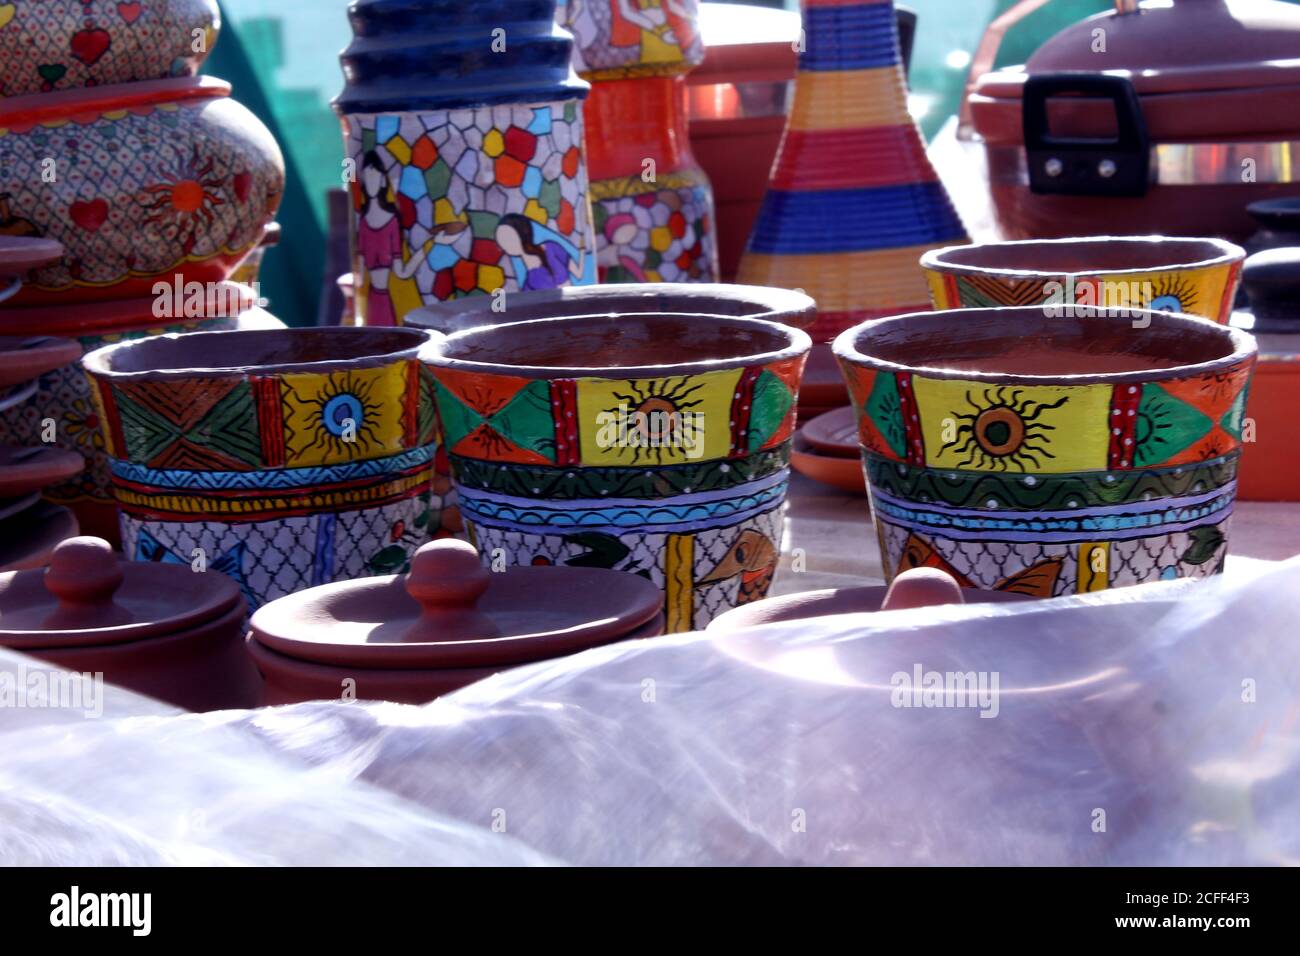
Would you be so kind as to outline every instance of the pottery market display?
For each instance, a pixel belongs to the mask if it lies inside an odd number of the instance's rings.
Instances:
[[[94,537],[76,537],[55,547],[48,570],[0,574],[0,647],[16,650],[86,677],[99,674],[103,680],[191,711],[253,707],[259,698],[259,679],[242,643],[246,607],[238,587],[222,574],[165,563],[121,562],[108,543]]]
[[[703,44],[698,25],[698,0],[663,0],[654,4],[634,0],[561,0],[558,21],[575,35],[574,60],[577,72],[593,86],[584,106],[592,204],[601,282],[717,282],[719,271],[713,192],[708,178],[691,153],[688,126],[686,75],[703,60]]]
[[[919,313],[865,323],[842,334],[833,344],[853,396],[884,569],[889,578],[911,567],[936,567],[949,572],[965,586],[1049,596],[1218,572],[1223,568],[1246,417],[1246,396],[1256,358],[1255,342],[1247,333],[1190,316],[1160,312],[1106,312],[1061,317],[1041,307]]]
[[[0,97],[15,97],[28,94],[194,75],[212,48],[221,22],[216,0],[44,0],[36,2],[13,1],[0,6]]]
[[[555,25],[555,0],[433,0],[416,6],[407,0],[354,0],[348,11],[355,39],[340,56],[347,85],[333,104],[342,121],[353,204],[353,268],[358,322],[369,325],[394,325],[419,306],[458,297],[595,283],[596,247],[591,221],[581,102],[589,87],[571,69],[572,37]]]
[[[859,321],[928,307],[926,281],[916,262],[925,250],[966,240],[964,229],[927,156],[919,131],[908,113],[894,6],[890,0],[802,0],[804,37],[791,112],[767,192],[737,276],[740,282],[802,289],[818,301],[819,319],[811,334],[822,343]]]
[[[1154,232],[1221,237],[1240,242],[1255,229],[1246,207],[1251,201],[1300,196],[1300,177],[1293,160],[1300,133],[1300,7],[1273,0],[1116,0],[1114,9],[1069,26],[1044,43],[1025,63],[973,76],[967,111],[986,151],[990,193],[999,229],[1006,238],[1051,238],[1090,233],[1142,235]]]
[[[575,653],[599,645],[662,634],[664,620],[661,595],[651,582],[635,575],[591,567],[525,567],[494,574],[482,566],[472,545],[448,539],[423,546],[412,560],[409,574],[321,586],[283,598],[261,608],[251,619],[247,648],[266,680],[263,703],[272,705],[318,699],[386,700],[418,705],[514,666]]]
[[[1096,237],[983,243],[932,250],[921,257],[935,309],[1046,305],[1149,309],[1194,314],[1226,324],[1231,314],[1245,251],[1224,240],[1150,236],[1146,237]]]
[[[164,335],[110,346],[85,356],[121,516],[124,551],[131,559],[189,563],[197,557],[238,581],[253,609],[276,597],[317,584],[402,570],[438,518],[430,514],[428,494],[436,435],[432,380],[416,359],[417,350],[435,336],[418,330],[335,328]]]
[[[800,377],[811,340],[799,329],[761,320],[652,313],[545,319],[471,329],[431,344],[423,355],[435,375],[439,414],[462,514],[485,563],[496,566],[545,564],[611,568],[645,575],[664,592],[668,632],[700,628],[724,609],[766,597],[778,562],[789,455]]]

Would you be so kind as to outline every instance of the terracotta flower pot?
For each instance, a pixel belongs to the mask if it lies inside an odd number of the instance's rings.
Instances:
[[[702,628],[717,612],[765,597],[777,566],[797,393],[810,339],[798,328],[752,319],[649,313],[544,319],[472,329],[433,344],[423,354],[437,381],[437,404],[460,506],[472,538],[486,562],[509,565],[558,564],[632,571],[648,577],[664,592],[668,631]]]
[[[433,0],[416,6],[406,0],[358,0],[348,8],[355,39],[340,57],[348,84],[333,105],[342,119],[353,204],[353,254],[357,321],[369,325],[399,325],[413,308],[455,297],[594,283],[596,276],[595,242],[590,219],[581,101],[588,91],[569,66],[572,38],[554,28],[555,0]]]
[[[82,359],[93,385],[128,557],[189,562],[200,551],[208,565],[236,578],[253,608],[271,599],[315,584],[401,570],[437,519],[427,508],[435,435],[432,383],[414,356],[434,336],[417,330],[336,328],[167,335],[106,347]]]
[[[1245,251],[1226,240],[1153,237],[1100,237],[982,243],[931,250],[921,257],[935,308],[942,309],[1054,304],[1147,309],[1194,314],[1226,324],[1230,317]]]
[[[1257,349],[1250,335],[1194,317],[1163,312],[1084,310],[1061,317],[1039,307],[922,313],[869,322],[845,332],[833,343],[859,417],[860,438],[884,567],[888,577],[918,565],[945,569],[965,586],[1049,596],[1218,572],[1223,568],[1248,391]]]
[[[13,235],[38,235],[58,240],[66,251],[59,263],[39,269],[14,300],[17,305],[61,304],[152,296],[157,282],[172,283],[178,274],[186,282],[222,282],[260,241],[279,204],[284,185],[284,160],[272,136],[253,114],[228,97],[230,86],[218,80],[197,77],[99,87],[0,100],[0,166],[6,169],[6,192],[0,195],[0,230]]]
[[[0,4],[0,96],[11,97],[91,86],[100,86],[194,75],[213,47],[221,21],[216,0],[46,0],[22,2]]]

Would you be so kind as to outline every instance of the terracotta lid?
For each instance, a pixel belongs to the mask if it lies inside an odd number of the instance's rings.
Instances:
[[[217,571],[196,572],[188,565],[121,561],[109,544],[100,538],[72,537],[55,547],[47,569],[12,572],[0,576],[0,646],[21,650],[48,650],[59,646],[80,647],[110,645],[177,633],[223,616],[243,600],[236,583]]]
[[[75,362],[81,357],[82,349],[79,343],[72,340],[39,335],[27,336],[0,335],[0,388],[37,378],[47,372]]]
[[[859,435],[856,414],[853,408],[847,406],[821,414],[807,422],[802,428],[803,436],[814,449],[823,454],[858,461],[860,453]]]
[[[962,589],[952,577],[940,569],[923,567],[906,570],[898,575],[890,586],[873,586],[812,591],[767,600],[730,611],[716,618],[707,629],[729,631],[759,625],[832,615],[907,609],[954,604],[1011,603],[1031,600],[1030,596],[1013,592]]]
[[[81,454],[51,445],[24,447],[0,445],[0,499],[16,496],[67,480],[84,471],[85,461]]]
[[[651,581],[633,574],[605,569],[565,567],[522,567],[495,574],[484,568],[474,547],[463,541],[446,539],[424,545],[415,555],[409,575],[363,579],[320,586],[283,597],[260,608],[249,621],[253,636],[263,646],[295,659],[331,665],[389,669],[467,667],[513,664],[559,656],[619,640],[661,615],[663,596]]]
[[[1251,332],[1300,333],[1300,248],[1284,247],[1264,250],[1247,258],[1242,271],[1242,279],[1254,319]]]
[[[55,240],[36,237],[0,235],[0,277],[21,275],[31,270],[60,260],[63,256],[63,246]]]

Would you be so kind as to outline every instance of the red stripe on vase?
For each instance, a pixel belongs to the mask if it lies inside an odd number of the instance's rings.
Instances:
[[[577,383],[573,380],[556,380],[551,383],[550,389],[555,431],[555,460],[558,465],[575,465],[581,462],[581,449],[578,425],[577,402]]]
[[[267,467],[283,467],[286,459],[283,418],[280,393],[280,379],[273,377],[252,377],[250,381],[253,389],[257,411],[260,443],[262,450],[263,465]]]
[[[419,426],[420,374],[420,363],[416,361],[407,362],[406,373],[406,387],[404,399],[404,441],[407,448],[418,447],[420,443]]]
[[[731,439],[729,457],[742,457],[748,454],[748,434],[755,384],[762,371],[762,367],[749,367],[744,369],[737,383],[731,408],[730,421]]]
[[[117,458],[128,459],[127,449],[121,424],[121,418],[116,406],[115,398],[112,387],[105,383],[96,382],[107,423],[113,448],[112,452]]]
[[[788,130],[771,181],[771,188],[781,190],[821,190],[888,186],[937,181],[937,176],[927,159],[923,143],[912,128],[903,125],[852,129]],[[869,155],[871,162],[862,161]]]
[[[1129,469],[1133,467],[1133,454],[1135,447],[1137,412],[1142,397],[1142,386],[1132,384],[1121,384],[1113,387],[1108,424],[1109,440],[1108,467],[1112,469]]]
[[[924,441],[920,426],[920,422],[910,374],[902,373],[896,375],[896,383],[900,402],[900,406],[906,440],[905,458],[911,464],[922,466],[926,464]]]

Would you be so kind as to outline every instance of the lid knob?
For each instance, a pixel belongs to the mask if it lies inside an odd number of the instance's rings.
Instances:
[[[901,610],[941,605],[964,604],[961,588],[952,576],[937,568],[921,567],[907,570],[898,575],[891,584],[880,610]]]
[[[1256,253],[1246,259],[1242,271],[1242,279],[1255,321],[1252,332],[1300,332],[1300,248],[1273,248]]]
[[[413,557],[405,583],[406,592],[421,605],[422,614],[405,636],[407,640],[420,642],[477,640],[500,636],[500,630],[490,616],[478,610],[476,604],[491,584],[491,573],[482,566],[476,549],[466,542],[455,539],[443,539],[423,545]]]
[[[54,549],[43,579],[46,589],[59,600],[59,605],[46,621],[46,627],[68,629],[77,628],[90,618],[98,628],[133,622],[133,615],[113,602],[113,597],[123,581],[124,575],[118,557],[110,545],[102,539],[89,536],[77,536],[64,541]]]

